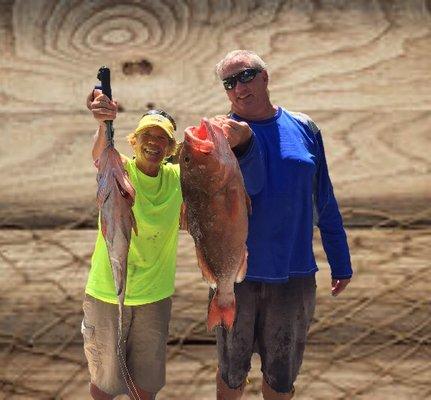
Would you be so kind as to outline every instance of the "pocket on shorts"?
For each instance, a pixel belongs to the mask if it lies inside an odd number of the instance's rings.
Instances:
[[[87,359],[90,375],[93,380],[98,369],[100,364],[100,359],[97,344],[95,332],[95,327],[87,324],[83,318],[81,325],[81,332],[83,336],[84,345],[84,349],[85,355]]]

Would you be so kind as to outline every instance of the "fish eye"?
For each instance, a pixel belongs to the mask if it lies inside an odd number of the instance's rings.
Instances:
[[[186,157],[185,155],[184,160],[187,164],[190,160],[191,159],[187,156]]]

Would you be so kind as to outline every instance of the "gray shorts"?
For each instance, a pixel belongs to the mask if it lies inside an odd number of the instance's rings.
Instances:
[[[235,291],[237,312],[233,330],[229,332],[218,326],[216,330],[219,370],[223,379],[230,388],[237,388],[244,382],[250,369],[252,353],[256,352],[260,354],[261,362],[261,368],[264,378],[271,388],[277,392],[286,393],[292,390],[302,362],[307,333],[314,313],[316,293],[316,286],[315,275],[298,278],[291,278],[287,283],[268,283],[245,281],[235,285]]]
[[[138,306],[125,306],[123,317],[123,341],[122,352],[126,357],[127,367],[133,379],[134,383],[144,390],[153,393],[158,392],[165,384],[165,374],[167,341],[172,301],[170,297],[157,302]],[[118,305],[107,303],[96,299],[86,294],[83,305],[84,317],[82,324],[82,332],[84,340],[84,349],[88,364],[92,383],[105,392],[113,396],[128,392],[123,375],[120,368],[117,352]]]

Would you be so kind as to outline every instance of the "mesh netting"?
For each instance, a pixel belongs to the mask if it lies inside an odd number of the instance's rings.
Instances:
[[[315,320],[311,328],[303,366],[297,382],[297,397],[319,399],[351,399],[402,398],[427,399],[431,394],[429,386],[430,377],[429,362],[431,354],[430,279],[429,268],[431,230],[373,229],[352,229],[348,232],[356,278],[346,291],[336,299],[330,296],[329,274],[318,236],[314,247],[321,270],[318,274],[318,296]],[[89,399],[87,366],[83,353],[80,329],[83,293],[96,230],[0,230],[1,298],[0,338],[2,355],[0,373],[1,392],[5,399]],[[206,332],[207,285],[203,281],[196,265],[193,243],[187,233],[181,232],[179,244],[177,278],[170,332],[167,372],[167,385],[160,394],[159,399],[214,399],[214,378],[217,365],[214,336]],[[255,355],[246,390],[250,399],[259,398],[261,373],[259,358]]]

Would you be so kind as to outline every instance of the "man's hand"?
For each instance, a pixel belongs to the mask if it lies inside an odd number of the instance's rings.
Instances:
[[[350,282],[350,279],[342,279],[336,280],[338,279],[332,279],[332,295],[335,296],[336,296],[344,290]]]
[[[116,101],[111,100],[98,89],[94,89],[87,97],[87,108],[92,112],[95,119],[101,124],[107,120],[115,120],[118,109],[118,106]]]
[[[228,141],[231,148],[246,148],[248,145],[252,136],[252,132],[248,124],[242,121],[240,122],[235,121],[224,115],[212,117],[209,121],[213,124],[222,129],[222,130]]]

